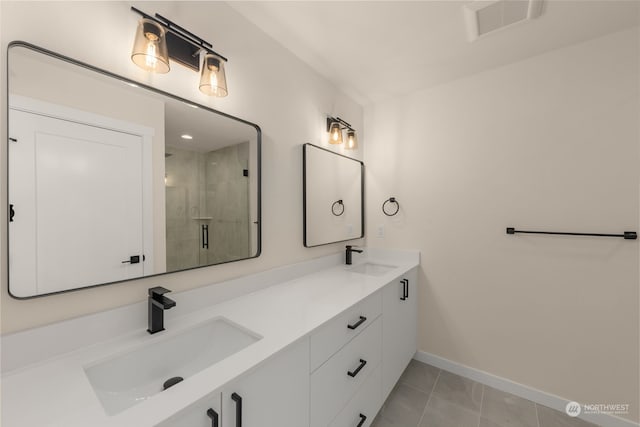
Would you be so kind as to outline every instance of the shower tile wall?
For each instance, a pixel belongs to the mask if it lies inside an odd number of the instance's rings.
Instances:
[[[248,257],[250,252],[249,195],[249,179],[243,175],[243,170],[248,169],[249,144],[248,142],[205,153],[169,147],[166,152],[172,154],[166,158],[166,209],[167,227],[166,234],[167,256],[167,271],[172,271],[212,264]],[[209,226],[209,249],[202,247],[202,224]]]
[[[250,257],[249,182],[249,178],[243,175],[243,170],[248,170],[249,152],[249,143],[247,142],[207,153],[206,202],[207,211],[212,217],[209,233],[210,248],[208,262],[209,264]]]
[[[167,257],[166,261],[167,271],[172,271],[195,267],[199,265],[199,246],[200,240],[198,222],[192,218],[199,216],[199,174],[201,154],[193,151],[179,149],[171,147],[166,152],[172,154],[165,159],[166,187],[166,243]]]

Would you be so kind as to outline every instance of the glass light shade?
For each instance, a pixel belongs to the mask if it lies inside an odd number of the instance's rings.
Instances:
[[[136,65],[145,70],[158,73],[166,73],[170,71],[168,51],[165,35],[165,29],[158,24],[148,19],[144,18],[139,21],[133,48],[131,58]]]
[[[208,95],[220,97],[225,97],[228,93],[224,65],[224,61],[219,57],[210,53],[204,55],[203,63],[201,68],[200,91]]]
[[[347,139],[345,147],[345,149],[353,150],[358,148],[358,144],[356,132],[357,131],[349,129],[347,132]]]
[[[342,144],[343,140],[342,135],[342,131],[338,122],[332,122],[330,126],[329,133],[329,143],[332,144]]]

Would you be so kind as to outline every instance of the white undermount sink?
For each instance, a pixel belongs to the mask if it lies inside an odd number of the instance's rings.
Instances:
[[[234,354],[262,338],[262,337],[235,324],[223,317],[219,317],[182,332],[90,366],[85,367],[85,372],[95,392],[108,415],[114,415],[162,391],[164,382],[175,377],[187,378],[216,363]]]
[[[381,276],[392,270],[396,268],[396,266],[380,264],[366,262],[349,268],[349,271],[361,274],[372,276]]]

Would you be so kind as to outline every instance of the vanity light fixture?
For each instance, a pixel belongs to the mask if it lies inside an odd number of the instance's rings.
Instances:
[[[340,126],[340,122],[334,121],[330,123],[328,131],[329,133],[329,140],[330,144],[342,144],[343,140],[342,135],[342,130]]]
[[[348,129],[350,130],[347,130],[347,139],[345,147],[347,149],[357,149],[358,145],[356,131],[352,129]]]
[[[132,6],[131,10],[142,16],[138,26],[131,56],[132,61],[141,68],[147,71],[161,73],[166,73],[170,71],[169,59],[179,63],[201,74],[199,88],[205,94],[224,98],[228,94],[224,64],[228,59],[212,50],[211,44],[157,13],[153,17]]]
[[[132,51],[131,58],[134,63],[144,70],[163,74],[169,72],[170,68],[165,32],[165,29],[157,23],[147,18],[143,18],[139,22]]]
[[[327,119],[327,131],[329,134],[329,144],[342,144],[343,140],[342,131],[346,129],[347,131],[347,142],[344,148],[350,150],[357,149],[358,145],[356,132],[350,124],[338,117],[335,118],[330,116]]]
[[[201,68],[200,91],[206,94],[221,97],[227,96],[226,76],[225,78],[224,62],[221,57],[216,54],[210,53],[206,53],[203,59],[203,63]]]

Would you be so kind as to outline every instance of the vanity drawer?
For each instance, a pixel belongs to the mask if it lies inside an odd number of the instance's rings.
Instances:
[[[382,372],[381,365],[378,365],[366,380],[348,404],[338,415],[328,427],[366,427],[370,426],[382,405]]]
[[[311,375],[311,427],[327,427],[334,418],[371,374],[380,364],[382,352],[382,324],[381,317],[377,317],[371,324]]]
[[[382,310],[382,303],[381,292],[376,292],[348,309],[323,325],[310,336],[310,369],[312,373],[315,370],[347,343],[360,333],[380,315]]]

